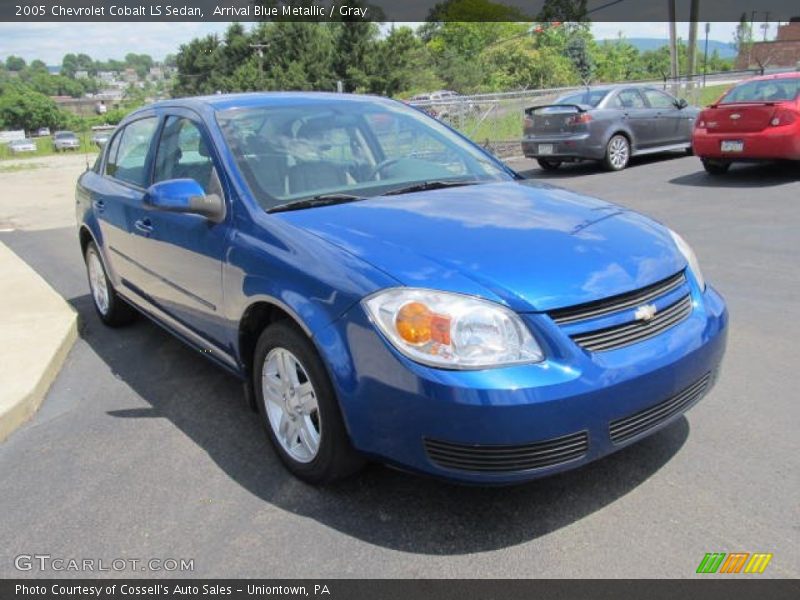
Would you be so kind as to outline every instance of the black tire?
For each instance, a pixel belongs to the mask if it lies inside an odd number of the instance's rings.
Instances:
[[[112,327],[118,327],[126,325],[136,319],[137,312],[117,294],[109,280],[106,269],[101,256],[94,242],[88,242],[84,255],[92,300],[97,315],[105,325]],[[104,283],[108,301],[104,304],[99,301],[95,289],[100,281],[93,281],[91,262],[95,256],[98,262],[96,267],[102,271],[102,279]]]
[[[542,158],[538,158],[537,161],[539,165],[543,170],[550,171],[554,171],[558,169],[561,165],[563,161]]]
[[[614,134],[607,143],[605,155],[603,160],[603,164],[606,170],[613,171],[620,171],[627,167],[630,159],[631,148],[627,137],[621,134]]]
[[[327,484],[346,478],[362,468],[366,461],[352,447],[334,391],[322,362],[307,336],[289,321],[280,321],[267,327],[262,333],[257,343],[252,370],[253,386],[257,406],[269,439],[284,465],[297,477],[311,484]],[[303,370],[295,373],[306,377],[313,387],[316,403],[316,419],[319,431],[318,449],[312,460],[303,462],[290,455],[279,440],[269,415],[262,380],[266,360],[273,350],[287,350],[297,361]]]
[[[731,165],[731,161],[723,160],[719,160],[703,158],[701,161],[705,170],[711,175],[716,176],[724,175],[727,172]]]
[[[693,156],[694,154],[693,147],[690,145],[689,147],[685,149],[685,154],[688,156]]]

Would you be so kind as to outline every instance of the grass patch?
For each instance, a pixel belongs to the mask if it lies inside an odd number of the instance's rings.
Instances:
[[[699,105],[703,107],[707,106],[715,101],[728,89],[735,84],[722,84],[720,85],[716,85],[708,86],[702,89],[700,95]]]

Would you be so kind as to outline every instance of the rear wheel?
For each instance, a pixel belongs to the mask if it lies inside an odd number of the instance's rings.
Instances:
[[[620,133],[611,137],[607,144],[605,156],[603,162],[606,169],[612,171],[619,171],[624,169],[628,164],[630,157],[630,145],[627,138]]]
[[[725,174],[731,166],[731,161],[710,159],[705,158],[701,160],[706,172],[716,176]]]
[[[333,389],[321,360],[308,338],[288,321],[281,321],[266,328],[258,341],[255,353],[253,375],[256,400],[270,440],[282,461],[291,472],[299,478],[313,484],[330,483],[344,478],[360,469],[365,461],[352,448]]]
[[[99,252],[94,242],[90,242],[87,246],[85,253],[85,260],[90,289],[95,309],[98,315],[104,324],[113,327],[121,326],[131,322],[136,316],[135,310],[117,295],[110,282]]]
[[[561,165],[563,161],[548,159],[538,158],[537,161],[539,165],[543,170],[552,171],[557,170]]]

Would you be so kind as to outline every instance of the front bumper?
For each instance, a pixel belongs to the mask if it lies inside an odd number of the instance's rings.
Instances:
[[[603,159],[605,152],[605,145],[598,143],[588,132],[574,135],[561,135],[539,136],[527,135],[523,138],[522,149],[524,156],[531,158],[539,158],[557,160],[581,160],[585,159],[598,160]],[[540,153],[540,145],[552,146],[552,152]]]
[[[724,300],[709,286],[704,294],[693,293],[694,308],[689,318],[654,338],[613,351],[589,353],[578,348],[550,348],[544,363],[478,371],[448,371],[425,367],[403,357],[384,341],[358,305],[317,336],[317,343],[329,367],[352,442],[358,450],[377,459],[410,470],[464,482],[498,484],[523,481],[574,468],[603,457],[650,434],[677,418],[712,387],[725,350],[727,318]],[[555,464],[531,461],[526,468],[497,471],[479,467],[500,462],[511,466],[513,457],[548,457],[558,453],[564,460]],[[627,427],[629,416],[638,424],[647,412],[663,417],[644,429]],[[528,315],[537,327],[559,328],[543,315]],[[612,438],[613,431],[621,425],[634,435]]]
[[[704,129],[695,130],[692,141],[694,154],[702,158],[710,158],[736,161],[741,160],[779,160],[783,159],[800,160],[800,124],[790,127],[776,127],[753,133],[714,133]],[[744,145],[742,152],[722,152],[721,147],[722,141],[742,141]]]

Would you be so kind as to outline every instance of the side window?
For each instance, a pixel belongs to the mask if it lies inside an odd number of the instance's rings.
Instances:
[[[670,96],[660,91],[652,89],[645,89],[644,93],[650,106],[653,108],[666,108],[672,109],[676,108],[675,100]]]
[[[107,164],[106,173],[120,180],[142,187],[147,187],[146,161],[157,123],[157,118],[149,117],[132,122],[115,138],[109,151],[109,157]]]
[[[619,92],[615,103],[618,108],[627,108],[638,109],[645,108],[645,102],[638,90],[634,89],[626,89]]]
[[[182,117],[171,116],[167,118],[158,147],[153,181],[157,182],[174,179],[188,178],[197,181],[203,188],[206,193],[220,193],[220,188],[208,147],[197,124],[190,120]]]
[[[121,131],[116,135],[115,135],[109,146],[105,168],[105,174],[109,176],[114,177],[116,173],[116,159],[118,152],[120,141],[122,137],[123,131]]]

